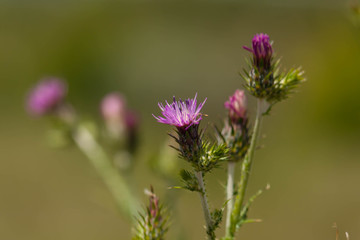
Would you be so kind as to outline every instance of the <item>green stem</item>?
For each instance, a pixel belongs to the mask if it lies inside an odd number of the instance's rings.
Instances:
[[[206,193],[206,190],[203,179],[203,174],[200,170],[199,172],[195,172],[196,178],[197,178],[200,190],[199,194],[204,214],[206,225],[206,231],[209,238],[209,239],[214,240],[216,239],[215,232],[214,234],[213,220],[211,216],[210,210],[208,204]]]
[[[228,169],[227,192],[227,206],[226,225],[226,236],[230,234],[231,215],[234,203],[234,197],[233,199],[234,189],[234,173],[236,162],[234,161],[229,161],[228,164]]]
[[[73,138],[75,142],[79,148],[88,158],[102,179],[113,196],[120,210],[129,220],[134,221],[134,217],[133,217],[136,213],[136,202],[133,197],[126,183],[126,182],[113,165],[109,158],[103,149],[98,143],[94,137],[91,133],[85,126],[79,125],[75,130],[73,134]]]
[[[239,221],[241,210],[243,205],[249,177],[255,150],[257,145],[257,141],[260,131],[260,127],[262,119],[262,116],[264,112],[264,105],[267,103],[262,99],[257,99],[257,112],[253,131],[249,149],[245,158],[242,164],[241,171],[238,193],[236,197],[234,206],[233,211],[231,215],[231,222],[228,233],[225,238],[230,240],[234,239],[236,228]]]

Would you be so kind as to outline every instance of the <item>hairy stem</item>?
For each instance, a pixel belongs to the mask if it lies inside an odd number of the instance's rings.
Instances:
[[[88,158],[102,179],[113,196],[115,200],[117,205],[122,213],[124,213],[126,217],[132,221],[134,221],[133,217],[136,212],[136,202],[126,184],[125,179],[121,176],[117,170],[112,164],[110,160],[107,155],[103,149],[98,143],[90,131],[86,127],[79,125],[75,130],[73,136],[75,142],[79,148]]]
[[[228,167],[227,190],[227,196],[226,198],[228,202],[227,201],[227,206],[226,225],[226,235],[229,235],[231,219],[231,215],[233,207],[234,201],[233,197],[234,189],[234,173],[236,162],[234,161],[229,161],[228,163]]]
[[[241,211],[243,204],[251,169],[253,159],[255,150],[257,145],[257,141],[260,131],[260,127],[262,119],[262,116],[265,110],[263,106],[267,103],[262,99],[257,99],[257,111],[250,146],[246,156],[245,157],[241,167],[241,173],[238,192],[235,201],[232,214],[231,215],[231,221],[230,225],[229,230],[226,235],[226,239],[232,240],[234,237],[237,225],[239,221]]]
[[[206,190],[203,179],[203,174],[200,170],[199,172],[195,172],[196,177],[198,181],[199,187],[201,192],[199,192],[200,199],[204,214],[206,225],[206,229],[209,239],[214,240],[216,239],[215,232],[214,234],[213,220],[211,216],[210,210],[208,204],[206,193]]]

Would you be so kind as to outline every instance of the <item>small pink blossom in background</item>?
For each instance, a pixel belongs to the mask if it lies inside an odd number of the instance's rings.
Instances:
[[[30,92],[27,98],[27,109],[30,114],[37,116],[41,116],[50,113],[58,107],[63,101],[67,93],[67,87],[64,81],[54,77],[49,77],[51,78],[46,78],[40,81]]]

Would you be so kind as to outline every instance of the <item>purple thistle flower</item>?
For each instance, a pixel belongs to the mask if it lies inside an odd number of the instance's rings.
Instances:
[[[256,34],[252,40],[252,49],[248,47],[244,46],[242,47],[252,53],[253,53],[253,61],[254,65],[258,68],[259,71],[263,70],[261,69],[270,70],[273,51],[272,46],[270,42],[269,36],[267,34],[259,33],[261,34]]]
[[[229,109],[229,116],[231,120],[235,123],[237,123],[242,119],[246,119],[247,109],[247,100],[244,91],[237,89],[233,95],[229,97],[229,101],[225,102],[224,107],[225,105],[225,108]]]
[[[30,92],[27,99],[27,108],[29,112],[34,115],[41,116],[50,113],[58,107],[63,101],[66,95],[67,89],[65,82],[59,79],[55,78],[46,78],[37,84]]]
[[[153,114],[154,117],[158,122],[175,126],[178,128],[182,128],[185,127],[186,129],[193,125],[198,125],[202,119],[203,114],[200,112],[202,108],[206,101],[206,97],[203,103],[200,103],[197,107],[197,95],[196,93],[194,99],[190,98],[184,101],[180,100],[176,102],[175,95],[173,99],[173,103],[169,104],[167,101],[165,106],[161,103],[157,103],[162,112],[163,117],[159,116],[157,117]]]

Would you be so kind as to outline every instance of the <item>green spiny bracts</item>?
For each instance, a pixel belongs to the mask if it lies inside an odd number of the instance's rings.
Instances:
[[[149,205],[146,209],[145,214],[140,214],[140,217],[138,219],[138,225],[135,230],[137,234],[133,238],[133,240],[165,240],[165,235],[168,230],[168,220],[169,218],[166,210],[162,204],[160,204],[159,199],[154,193],[153,186],[150,191],[146,190],[145,192],[149,197]]]

